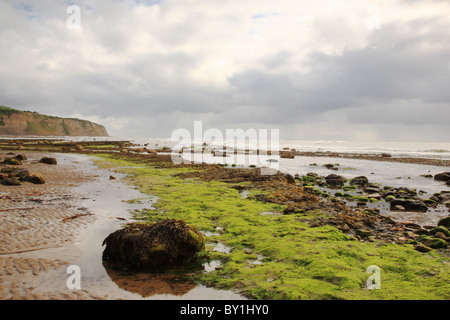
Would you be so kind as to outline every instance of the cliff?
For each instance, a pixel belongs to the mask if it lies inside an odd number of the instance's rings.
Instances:
[[[33,135],[56,136],[109,136],[104,126],[94,123],[89,121],[71,118],[63,118],[52,116],[43,115],[35,112],[26,111],[22,111],[6,107],[0,107],[0,135]]]

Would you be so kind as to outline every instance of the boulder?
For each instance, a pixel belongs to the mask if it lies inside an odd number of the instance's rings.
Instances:
[[[19,179],[25,179],[29,174],[28,170],[24,168],[20,168],[13,170],[10,174],[10,175],[15,177]]]
[[[4,159],[3,163],[9,165],[22,165],[22,162],[19,160],[15,158],[10,158],[8,157]]]
[[[443,218],[438,222],[438,226],[442,226],[450,230],[450,216]]]
[[[441,233],[442,233],[447,237],[449,237],[450,236],[450,232],[446,227],[442,226],[438,226],[438,227],[431,229],[429,232],[430,235],[435,235],[440,232]]]
[[[432,248],[426,246],[420,243],[416,245],[415,250],[419,251],[420,252],[424,253],[432,251]]]
[[[20,180],[16,177],[8,177],[4,179],[3,179],[2,183],[6,185],[19,185],[21,184]]]
[[[168,219],[153,224],[131,223],[122,229],[110,234],[104,241],[102,245],[106,245],[102,258],[105,264],[112,268],[119,269],[123,268],[144,269],[157,269],[174,267],[179,266],[194,260],[197,253],[204,250],[205,244],[204,236],[192,226],[187,226],[185,222],[181,220]]]
[[[14,157],[14,158],[21,161],[26,160],[27,160],[27,159],[26,155],[22,154],[19,154]]]
[[[282,158],[291,159],[295,158],[295,154],[293,152],[289,151],[281,151],[279,154],[281,159]]]
[[[350,184],[353,185],[364,186],[368,185],[369,182],[367,177],[363,176],[359,176],[350,180]]]
[[[44,157],[38,162],[48,164],[57,164],[57,160],[54,158],[48,157]]]
[[[444,172],[442,173],[437,174],[434,176],[434,180],[438,181],[442,181],[446,182],[450,180],[450,172]]]
[[[293,177],[291,177],[293,176],[289,174],[285,174],[284,177],[288,183],[293,184],[295,184],[295,178]]]
[[[339,175],[333,174],[331,174],[325,177],[325,179],[326,183],[331,186],[339,187],[343,186],[345,182],[345,178]]]
[[[404,211],[419,212],[427,212],[428,209],[426,205],[422,201],[418,200],[409,200],[399,199],[395,199],[391,201],[390,200],[390,204],[391,210],[397,206],[401,206],[406,210]]]
[[[31,174],[26,177],[26,181],[30,182],[34,184],[44,184],[45,182],[45,181],[42,175],[38,173],[34,173],[32,174]]]

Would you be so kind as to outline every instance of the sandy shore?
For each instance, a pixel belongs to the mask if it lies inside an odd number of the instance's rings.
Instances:
[[[0,185],[0,250],[0,299],[95,299],[99,298],[84,290],[79,290],[59,292],[37,290],[34,284],[41,274],[55,270],[64,270],[72,262],[54,258],[40,258],[38,252],[52,248],[60,248],[70,245],[79,231],[95,219],[94,215],[89,215],[76,205],[80,195],[75,193],[74,188],[93,178],[92,173],[83,172],[83,165],[58,163],[58,165],[50,165],[37,162],[41,158],[48,155],[42,153],[20,152],[28,156],[22,167],[34,173],[42,173],[47,183],[40,185],[25,183],[19,186],[10,186]],[[63,155],[57,155],[58,162],[64,162]],[[7,156],[7,151],[1,151],[0,158]],[[81,214],[87,214],[73,219],[66,219]]]

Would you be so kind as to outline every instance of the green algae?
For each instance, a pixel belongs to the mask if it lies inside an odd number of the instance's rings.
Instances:
[[[161,168],[154,164],[102,154],[96,164],[127,174],[130,183],[139,187],[140,191],[159,198],[153,209],[140,212],[140,216],[151,222],[156,222],[167,218],[182,219],[199,230],[214,232],[206,238],[206,243],[221,243],[231,248],[229,253],[215,251],[206,246],[205,259],[221,261],[221,268],[207,273],[200,273],[194,276],[199,283],[224,289],[238,289],[246,296],[253,299],[441,299],[450,299],[449,268],[450,259],[435,251],[425,254],[418,252],[409,244],[402,245],[371,242],[360,242],[331,226],[310,227],[307,221],[319,217],[326,217],[328,213],[317,210],[288,215],[259,214],[263,212],[283,212],[284,206],[260,202],[250,198],[243,198],[228,184],[215,181],[185,180],[172,175],[197,170],[192,167],[174,167]],[[377,265],[381,271],[381,289],[367,290],[366,283],[370,275],[366,272],[370,265]]]

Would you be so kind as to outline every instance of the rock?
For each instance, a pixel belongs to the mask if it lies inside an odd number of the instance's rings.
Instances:
[[[194,260],[197,253],[205,248],[205,239],[203,235],[193,227],[187,226],[185,222],[181,220],[164,220],[153,224],[148,224],[132,223],[122,229],[110,234],[103,242],[106,247],[102,256],[104,263],[108,264],[111,268],[122,268],[127,267],[141,269],[158,269],[178,266]]]
[[[429,232],[430,235],[435,235],[440,232],[441,233],[442,233],[447,237],[449,237],[450,236],[450,232],[447,227],[442,226],[438,226],[438,227],[431,229]]]
[[[375,194],[371,194],[367,195],[367,197],[370,201],[372,199],[381,200],[381,196],[377,193],[373,193]]]
[[[17,177],[8,177],[2,180],[3,184],[8,185],[20,185],[21,183]]]
[[[404,211],[419,212],[427,212],[428,208],[427,207],[422,201],[418,200],[411,200],[395,199],[390,201],[390,204],[391,210],[397,206],[401,206],[406,210]]]
[[[339,187],[344,185],[345,179],[345,178],[339,175],[333,174],[331,174],[325,177],[325,179],[326,183],[331,186],[339,186]]]
[[[420,243],[415,246],[415,250],[419,251],[420,252],[424,253],[432,251],[432,248],[426,246]]]
[[[366,238],[372,235],[372,232],[368,230],[364,229],[358,229],[354,231],[356,232],[356,234],[363,238]]]
[[[434,234],[435,238],[444,239],[442,240],[447,240],[448,237],[442,232],[438,232]]]
[[[30,174],[26,179],[26,181],[30,182],[34,184],[44,184],[45,182],[45,181],[42,175],[38,173],[32,173],[34,174]]]
[[[380,193],[380,189],[379,188],[369,187],[365,189],[365,192],[369,194],[373,194]]]
[[[420,235],[428,235],[429,233],[429,231],[423,228],[417,230],[413,233]]]
[[[41,158],[39,162],[41,163],[52,164],[57,164],[57,160],[54,158],[48,157],[44,157],[42,158]]]
[[[400,205],[396,205],[392,208],[391,206],[391,210],[394,211],[399,211],[403,212],[406,211],[404,207]]]
[[[438,222],[438,226],[442,226],[448,229],[450,229],[450,216],[443,218]]]
[[[279,154],[281,159],[282,158],[291,159],[295,158],[295,154],[293,152],[289,151],[281,151]]]
[[[82,149],[84,148],[80,145],[75,145],[75,150],[80,151],[84,150]]]
[[[289,174],[285,174],[284,177],[288,183],[293,184],[295,184],[295,178],[293,177],[291,177],[293,176]]]
[[[353,185],[364,186],[368,185],[369,182],[367,177],[363,176],[359,176],[350,180],[350,184]]]
[[[26,155],[22,154],[19,154],[14,157],[14,158],[21,161],[26,160],[27,160],[27,159]]]
[[[450,180],[450,172],[444,172],[442,173],[437,174],[434,176],[434,180],[439,181],[443,181],[445,182]]]
[[[434,238],[424,244],[426,245],[433,249],[441,249],[446,248],[448,244],[447,243],[445,240],[438,238]]]
[[[29,171],[27,169],[23,168],[18,168],[10,173],[10,175],[15,177],[19,179],[24,179],[29,175]]]
[[[3,163],[9,165],[22,165],[22,162],[19,160],[14,158],[10,158],[8,157],[4,159]]]
[[[381,157],[387,158],[388,156],[389,158],[392,157],[392,155],[388,153],[381,153]]]

